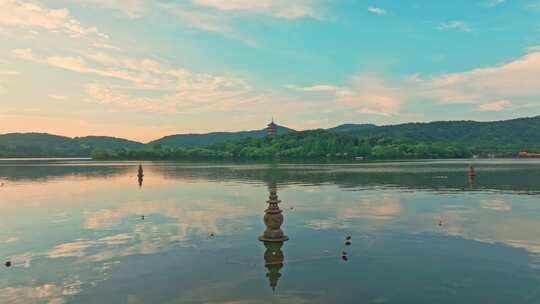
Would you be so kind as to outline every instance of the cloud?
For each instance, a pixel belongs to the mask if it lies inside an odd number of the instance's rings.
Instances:
[[[490,1],[485,3],[482,5],[489,7],[495,7],[502,4],[506,2],[506,0],[492,0]]]
[[[65,100],[66,98],[66,96],[60,95],[49,95],[49,98],[56,100]]]
[[[150,0],[75,0],[76,2],[85,7],[90,6],[94,6],[119,12],[120,15],[135,19],[146,15],[151,8],[150,4],[153,2]]]
[[[13,71],[9,70],[5,71],[0,70],[0,76],[17,76],[21,74],[21,73],[17,71]]]
[[[33,60],[33,54],[32,49],[28,48],[24,49],[14,49],[12,52],[13,56],[20,59],[27,60]]]
[[[86,85],[87,101],[96,103],[117,105],[139,111],[145,111],[177,113],[194,113],[227,111],[244,107],[249,104],[258,103],[262,97],[254,93],[252,87],[245,81],[239,77],[196,73],[187,69],[168,66],[152,59],[144,58],[133,58],[121,56],[114,57],[105,53],[87,53],[83,56],[45,56],[37,55],[30,49],[15,49],[12,53],[17,58],[81,74],[92,74],[122,82],[128,85],[117,85],[96,81]]]
[[[78,37],[90,34],[96,35],[102,38],[108,38],[108,36],[100,32],[94,27],[84,27],[79,21],[72,17],[67,9],[50,9],[38,3],[32,3],[15,0],[2,0],[0,3],[0,25],[12,27],[24,28],[29,30],[40,29],[56,32],[63,32],[68,34],[72,37]]]
[[[510,101],[506,100],[503,100],[499,101],[481,104],[476,107],[477,111],[502,111],[512,107],[512,103]]]
[[[499,102],[499,106],[509,106],[508,100],[526,99],[540,95],[540,56],[540,52],[534,52],[526,54],[522,57],[510,62],[491,67],[475,69],[458,73],[451,73],[437,76],[426,79],[417,78],[410,81],[407,85],[415,87],[418,95],[445,103],[482,103],[491,102],[495,100]]]
[[[317,93],[328,93],[334,96],[334,103],[343,108],[356,110],[357,113],[366,114],[371,114],[387,116],[398,115],[400,111],[402,101],[397,89],[390,87],[381,79],[374,77],[361,75],[353,77],[346,86],[339,86],[324,84],[319,84],[305,87],[289,86],[288,87],[299,91]]]
[[[321,15],[319,11],[317,1],[311,0],[297,0],[293,1],[285,0],[260,0],[256,1],[248,0],[192,0],[193,3],[199,6],[211,8],[216,10],[254,14],[268,15],[276,18],[287,19],[295,19],[305,17],[309,17],[317,19],[321,19]]]
[[[386,10],[383,9],[378,7],[370,7],[369,6],[368,11],[371,13],[379,15],[385,15],[387,13]]]
[[[343,85],[318,84],[307,86],[288,85],[287,88],[306,93],[324,96],[332,96],[335,103],[342,108],[355,109],[359,113],[373,114],[389,116],[400,114],[403,104],[412,103],[417,101],[430,102],[436,104],[471,104],[471,110],[478,111],[502,111],[510,108],[531,106],[540,96],[540,50],[536,47],[529,47],[525,55],[507,63],[459,72],[426,77],[416,74],[401,79],[395,80],[390,84],[383,79],[367,75],[354,76],[349,82]]]
[[[466,23],[464,21],[454,20],[452,21],[440,23],[437,29],[442,30],[453,30],[465,32],[471,32],[473,31],[471,27]]]

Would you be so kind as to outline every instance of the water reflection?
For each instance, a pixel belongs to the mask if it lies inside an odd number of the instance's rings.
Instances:
[[[394,303],[401,299],[413,303],[458,303],[472,297],[483,303],[540,303],[536,290],[540,273],[540,210],[537,196],[508,190],[539,190],[540,186],[531,184],[540,177],[540,163],[528,169],[519,166],[508,171],[479,166],[477,191],[468,191],[467,164],[431,172],[414,169],[395,172],[383,166],[380,172],[362,171],[361,166],[284,166],[188,166],[166,163],[143,163],[145,191],[133,191],[139,163],[131,163],[127,170],[103,167],[103,174],[95,167],[86,172],[75,167],[51,168],[54,178],[33,179],[42,173],[42,166],[34,173],[29,166],[9,186],[1,189],[3,220],[0,224],[0,251],[2,275],[0,279],[0,303],[136,303],[127,299],[131,297],[141,303],[269,303],[273,301],[309,303]],[[294,217],[289,215],[284,227],[284,216],[290,205],[294,201]],[[263,229],[261,225],[263,197],[267,197]],[[339,260],[340,245],[346,256],[347,264]],[[0,176],[12,177],[0,165]],[[285,248],[286,234],[295,235]],[[7,260],[13,262],[9,270],[3,265]],[[415,291],[415,286],[426,286],[422,292]],[[529,180],[531,186],[521,183],[522,178]],[[505,286],[504,292],[491,286]],[[279,291],[279,295],[272,295],[270,289]],[[282,205],[277,190],[285,201]]]
[[[143,164],[139,165],[138,174],[137,173],[139,188],[142,188],[143,183],[144,171],[142,165]]]

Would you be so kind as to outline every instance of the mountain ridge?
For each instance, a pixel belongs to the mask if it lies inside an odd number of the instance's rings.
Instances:
[[[330,133],[347,133],[359,138],[384,138],[421,143],[454,143],[474,147],[480,146],[504,149],[505,146],[514,149],[540,146],[540,127],[540,116],[533,116],[496,121],[481,121],[465,120],[453,121],[413,122],[400,124],[379,126],[371,124],[342,124],[335,127],[321,130]],[[155,146],[175,149],[180,148],[184,149],[206,147],[231,141],[236,141],[251,137],[257,138],[266,136],[266,129],[248,131],[177,134],[169,135],[146,143],[110,136],[92,136],[72,137],[36,132],[23,133],[17,132],[0,135],[0,157],[53,157],[89,156],[94,149],[126,149],[131,150],[142,149]],[[278,126],[278,134],[283,135],[293,132],[306,132],[310,131],[298,131],[282,126]]]

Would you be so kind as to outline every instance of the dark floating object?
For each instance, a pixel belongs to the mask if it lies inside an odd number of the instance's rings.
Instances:
[[[350,246],[351,244],[351,242],[350,241],[346,241],[345,244],[346,246]]]
[[[290,210],[294,210],[294,206],[293,208],[291,205]]]
[[[144,220],[145,218],[144,214],[143,216],[142,214],[141,219]]]
[[[345,256],[348,254],[346,251],[342,251],[342,255]]]
[[[12,263],[11,261],[7,261],[6,263],[5,261],[5,266],[7,267],[11,267]]]
[[[210,233],[209,237],[211,237],[211,238],[215,236],[215,234],[214,233]]]
[[[349,241],[353,238],[349,235],[347,237],[346,235],[346,240]]]
[[[342,258],[343,261],[348,261],[348,257],[345,255],[343,255]]]
[[[440,226],[444,225],[443,224],[442,220],[439,220],[438,225]]]

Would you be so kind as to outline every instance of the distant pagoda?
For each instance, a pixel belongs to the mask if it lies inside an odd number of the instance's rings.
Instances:
[[[267,133],[268,137],[275,138],[277,135],[277,124],[274,123],[274,120],[273,117],[271,123],[269,123],[267,129]]]

